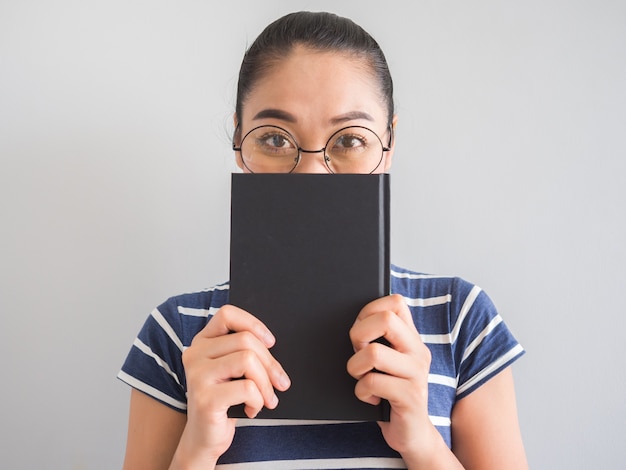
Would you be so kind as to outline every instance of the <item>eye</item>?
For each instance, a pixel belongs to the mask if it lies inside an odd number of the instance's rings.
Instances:
[[[264,153],[278,153],[293,152],[297,147],[291,138],[286,134],[276,130],[261,129],[263,131],[254,136],[255,147]]]
[[[288,147],[292,145],[289,139],[282,135],[278,134],[271,134],[262,138],[262,140],[265,145],[278,148],[283,147]]]
[[[366,145],[366,142],[362,138],[352,135],[347,135],[343,136],[340,136],[334,144],[339,147],[349,148],[360,147]]]
[[[368,148],[369,142],[367,136],[353,131],[349,131],[341,134],[334,139],[332,143],[332,150],[336,152],[349,152],[362,151]]]
[[[262,145],[270,147],[279,148],[291,147],[292,145],[289,139],[282,135],[278,134],[271,134],[261,137],[260,141]]]

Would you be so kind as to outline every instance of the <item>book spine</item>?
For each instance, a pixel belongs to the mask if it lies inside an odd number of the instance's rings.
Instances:
[[[384,172],[379,179],[379,212],[380,216],[379,225],[379,238],[381,247],[379,260],[380,284],[380,297],[385,296],[390,294],[390,201],[390,175]],[[390,419],[391,407],[389,401],[383,399],[379,406],[379,421],[388,422]]]
[[[380,297],[385,296],[390,294],[390,212],[390,175],[384,172],[379,180],[379,206],[380,210],[379,237],[381,249],[379,262],[380,278]]]

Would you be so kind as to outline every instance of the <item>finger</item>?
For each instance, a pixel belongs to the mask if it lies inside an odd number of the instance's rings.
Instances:
[[[275,342],[275,338],[268,328],[258,319],[247,311],[231,305],[225,305],[218,310],[209,321],[205,327],[196,336],[207,338],[222,336],[232,332],[244,331],[248,331],[254,334],[267,347],[273,346]]]
[[[387,310],[383,311],[379,311],[357,321],[352,327],[349,334],[355,351],[359,351],[370,343],[382,337],[386,339],[395,349],[404,352],[412,351],[415,347],[421,343],[421,339],[414,326],[410,327],[397,315],[392,311]]]
[[[204,338],[197,341],[195,346],[205,354],[207,358],[214,359],[224,356],[243,351],[253,351],[256,355],[265,369],[273,386],[284,392],[290,386],[290,379],[279,362],[275,359],[265,345],[253,334],[247,331],[243,331],[236,333],[230,334],[215,338],[208,339]],[[203,343],[207,343],[207,347],[203,347]]]
[[[290,378],[280,363],[274,357],[268,349],[260,342],[256,336],[244,331],[245,332],[236,333],[218,338],[217,342],[228,348],[228,339],[236,343],[236,350],[253,350],[261,362],[267,373],[273,386],[279,390],[284,391],[290,387],[291,383]]]
[[[208,390],[206,395],[210,395],[212,402],[212,408],[221,413],[226,413],[229,407],[244,403],[244,411],[248,417],[253,418],[259,413],[265,403],[262,395],[256,385],[252,380],[242,379],[225,382],[215,385]]]
[[[396,377],[409,379],[415,376],[417,367],[414,358],[411,356],[397,351],[380,343],[375,342],[369,344],[350,358],[347,363],[347,369],[349,374],[353,377],[358,380],[368,373],[374,370],[388,374]]]
[[[212,359],[227,355],[239,351],[248,350],[252,350],[260,357],[266,359],[269,364],[269,359],[272,358],[268,348],[264,345],[258,337],[251,332],[247,331],[241,331],[212,338],[200,337],[194,346],[201,350],[201,354],[208,358]]]
[[[393,312],[397,315],[407,324],[415,328],[414,322],[409,308],[404,297],[399,294],[393,294],[373,300],[362,309],[357,317],[357,321],[362,320],[381,311],[389,311]]]
[[[358,381],[355,387],[355,396],[361,401],[375,405],[379,403],[381,399],[387,399],[394,409],[398,410],[405,406],[409,406],[411,401],[415,400],[414,396],[416,392],[415,387],[407,380],[381,373],[374,372],[370,372]]]
[[[204,379],[214,384],[232,381],[237,382],[244,381],[246,387],[251,387],[252,383],[262,396],[262,404],[271,409],[275,407],[278,401],[273,386],[265,368],[256,354],[250,350],[244,350],[212,360],[213,367],[204,371],[205,377]]]

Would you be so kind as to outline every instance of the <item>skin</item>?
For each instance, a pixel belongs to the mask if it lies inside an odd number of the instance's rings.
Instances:
[[[400,453],[410,469],[503,469],[526,469],[527,465],[518,423],[512,374],[508,367],[454,406],[452,417],[453,450],[449,449],[428,417],[428,379],[431,357],[412,320],[409,309],[401,295],[392,295],[372,301],[361,310],[349,334],[356,354],[346,364],[347,372],[357,380],[355,395],[362,400],[376,405],[382,398],[389,400],[392,409],[390,422],[378,423],[388,444]],[[274,390],[284,391],[290,387],[289,377],[270,352],[276,340],[268,329],[252,314],[228,304],[220,309],[182,354],[188,385],[188,415],[178,413],[136,390],[132,390],[125,469],[213,469],[219,456],[227,450],[233,439],[236,420],[227,417],[227,409],[232,405],[244,402],[246,413],[252,419],[264,406],[273,409],[279,403]],[[297,48],[285,60],[278,64],[259,82],[245,102],[239,126],[243,132],[262,124],[275,124],[290,131],[304,149],[321,149],[331,134],[340,127],[351,125],[367,126],[379,134],[384,141],[388,138],[386,109],[377,92],[376,83],[356,59],[340,53],[320,52]],[[320,154],[304,154],[295,172],[320,173],[327,171]],[[390,170],[393,148],[386,156],[376,172]],[[372,341],[383,335],[391,344],[387,346]]]
[[[386,143],[389,139],[387,112],[383,102],[377,91],[377,85],[370,73],[363,73],[364,66],[360,60],[339,53],[321,53],[296,47],[289,57],[273,68],[270,74],[262,78],[244,104],[240,123],[235,116],[235,125],[239,124],[242,135],[254,127],[266,124],[279,126],[290,132],[303,149],[321,149],[333,133],[343,127],[354,125],[369,127]],[[304,154],[294,172],[307,173],[328,173],[321,153]],[[384,153],[384,160],[373,173],[380,173],[390,170],[393,153],[393,149]],[[238,166],[245,170],[239,158],[236,159]],[[363,173],[369,172],[372,168],[364,168]],[[392,123],[394,127],[397,121],[395,116]]]

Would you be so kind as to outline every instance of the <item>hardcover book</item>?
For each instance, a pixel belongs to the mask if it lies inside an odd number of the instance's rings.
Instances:
[[[263,321],[277,338],[271,352],[290,376],[292,384],[289,390],[278,394],[280,401],[275,410],[262,409],[258,418],[317,420],[389,420],[388,402],[375,406],[359,401],[354,394],[355,379],[348,374],[345,365],[354,352],[348,333],[361,309],[372,300],[389,294],[389,175],[332,174],[242,174],[232,174],[231,202],[230,303],[251,313]],[[243,405],[229,409],[229,416],[244,417]]]

